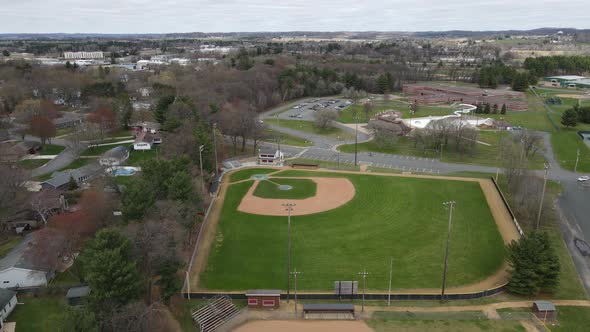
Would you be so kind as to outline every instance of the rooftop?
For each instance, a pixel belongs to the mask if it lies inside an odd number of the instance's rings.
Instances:
[[[280,296],[281,292],[280,290],[259,289],[258,289],[256,290],[249,290],[246,292],[246,296]]]
[[[560,76],[550,76],[545,78],[548,79],[552,79],[569,80],[576,80],[583,79],[586,77],[575,75],[564,75]]]
[[[549,301],[539,300],[533,302],[536,307],[541,311],[555,311],[556,309],[556,308],[553,303]]]
[[[71,288],[67,291],[66,298],[71,298],[84,297],[89,295],[90,291],[90,287],[88,286],[81,286],[79,287],[73,287]]]
[[[0,308],[4,308],[17,293],[14,291],[6,289],[0,288]]]

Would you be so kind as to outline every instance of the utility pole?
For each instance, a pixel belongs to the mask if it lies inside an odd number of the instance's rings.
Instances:
[[[290,273],[294,276],[294,286],[295,294],[294,292],[295,306],[295,313],[297,317],[297,278],[300,273],[301,275],[301,272],[298,272],[295,267],[293,272]]]
[[[217,123],[213,123],[213,136],[214,148],[215,166],[215,170],[216,178],[218,175],[218,159],[217,150],[216,137],[216,133]]]
[[[290,268],[291,260],[291,213],[293,209],[293,207],[297,205],[293,203],[284,203],[286,204],[282,204],[282,206],[286,207],[286,211],[288,212],[288,230],[287,253],[287,302],[289,302],[290,296],[290,276],[291,272]]]
[[[357,147],[358,143],[358,117],[359,116],[355,117],[355,166],[357,166],[357,155],[358,151]]]
[[[578,161],[580,161],[580,149],[578,149],[578,152],[576,154],[576,166],[574,166],[574,172],[575,174],[578,170]]]
[[[388,296],[388,306],[390,305],[391,297],[391,291],[392,277],[393,261],[393,257],[391,257],[390,260],[390,270],[389,279]]]
[[[200,145],[199,148],[200,169],[200,170],[202,186],[202,191],[204,194],[205,190],[205,187],[203,170],[202,153],[205,147],[204,145]]]
[[[188,270],[186,272],[187,286],[187,290],[188,300],[191,300],[190,283],[190,274]]]
[[[442,204],[449,207],[449,213],[448,230],[446,246],[445,252],[444,265],[442,285],[441,292],[441,302],[444,302],[445,289],[446,283],[446,276],[448,268],[448,259],[450,243],[451,232],[452,222],[452,215],[453,209],[456,203],[455,201],[449,201]]]
[[[362,275],[363,279],[363,286],[362,303],[362,312],[364,312],[365,293],[366,291],[366,276],[370,273],[366,272],[366,269],[363,269],[363,271],[358,273],[360,275]]]
[[[540,201],[538,213],[537,217],[536,230],[539,230],[540,224],[540,219],[542,211],[542,210],[546,188],[547,179],[548,177],[549,167],[548,163],[544,165],[545,170],[544,177],[544,181],[541,198]]]

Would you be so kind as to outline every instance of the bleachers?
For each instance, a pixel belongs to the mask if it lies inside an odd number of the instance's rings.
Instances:
[[[215,330],[234,317],[239,314],[239,310],[234,306],[231,300],[228,296],[216,296],[203,305],[192,312],[192,317],[196,324],[198,325],[201,332],[210,332]]]

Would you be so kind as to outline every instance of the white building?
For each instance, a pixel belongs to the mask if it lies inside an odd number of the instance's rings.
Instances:
[[[14,309],[17,303],[17,293],[14,291],[6,289],[0,289],[0,329],[4,327],[4,322],[6,319]]]
[[[46,228],[45,229],[26,235],[21,243],[20,243],[7,253],[0,261],[0,288],[16,289],[33,287],[46,286],[55,275],[56,267],[61,264],[59,256],[59,249],[63,244],[63,236],[52,229]],[[42,237],[44,244],[37,243]]]
[[[279,165],[283,163],[284,159],[284,155],[281,151],[277,149],[277,150],[266,148],[263,148],[259,150],[257,161],[258,165]]]
[[[104,53],[102,52],[64,52],[64,59],[69,60],[74,60],[93,59],[103,59],[104,57]]]

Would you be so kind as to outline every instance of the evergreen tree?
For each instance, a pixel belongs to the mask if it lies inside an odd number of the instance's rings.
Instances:
[[[502,115],[506,114],[507,109],[506,104],[503,104],[501,109],[500,114],[504,114]]]
[[[492,108],[492,114],[497,114],[498,112],[499,107],[498,104],[494,104]]]
[[[8,57],[10,56],[10,52],[7,50],[3,50],[2,52],[3,56]]]
[[[175,173],[168,182],[168,194],[170,199],[177,200],[186,200],[190,198],[193,189],[191,176],[188,172],[184,172],[180,171]]]
[[[78,189],[79,187],[75,179],[71,176],[70,177],[68,184],[68,190],[71,191]]]
[[[513,241],[508,246],[508,258],[511,268],[509,282],[507,289],[511,292],[522,295],[535,295],[543,291],[552,291],[558,285],[560,269],[559,259],[552,246],[547,233],[532,232],[523,236],[518,241]]]
[[[128,184],[123,192],[121,200],[122,205],[121,208],[124,220],[137,220],[141,219],[146,211],[155,203],[156,195],[152,184],[144,180],[143,181],[143,174],[137,181],[133,181]]]
[[[490,114],[491,110],[490,104],[488,103],[485,104],[484,113],[486,114]]]
[[[561,125],[562,124],[567,127],[574,127],[577,125],[578,119],[578,113],[573,109],[566,109],[562,115],[561,121]]]
[[[79,259],[82,265],[84,277],[92,291],[89,296],[90,304],[94,312],[103,312],[122,307],[139,296],[140,277],[135,264],[130,258],[131,243],[128,238],[115,229],[103,229],[97,233],[94,239],[88,241]]]

